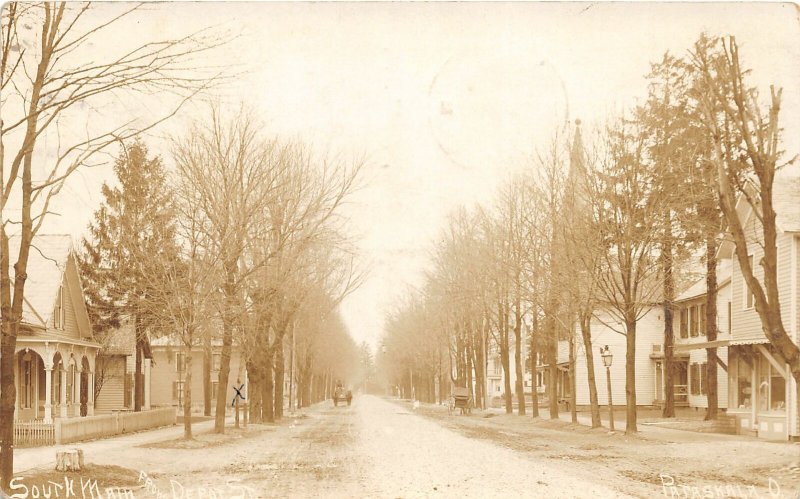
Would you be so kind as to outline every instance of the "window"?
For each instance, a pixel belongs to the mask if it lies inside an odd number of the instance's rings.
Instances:
[[[751,385],[752,367],[742,355],[736,355],[736,396],[737,398],[735,402],[738,408],[752,408],[752,389]]]
[[[221,354],[219,353],[216,353],[212,354],[212,371],[218,371],[220,370],[221,360]]]
[[[680,338],[688,338],[688,309],[682,308],[680,311]]]
[[[185,369],[185,354],[181,353],[176,353],[176,372],[182,373]]]
[[[24,386],[21,401],[22,407],[27,409],[31,408],[33,399],[32,366],[32,359],[29,353],[26,353],[23,359],[23,374]]]
[[[184,381],[178,380],[173,382],[173,399],[177,401],[181,405],[184,397]]]
[[[66,382],[66,403],[71,404],[73,403],[75,370],[75,364],[70,364],[67,371]]]
[[[701,304],[698,309],[699,319],[699,330],[698,332],[700,336],[706,336],[706,304]]]
[[[690,367],[690,393],[693,395],[700,395],[700,381],[699,364],[693,363]]]
[[[754,304],[754,295],[745,281],[743,284],[744,288],[743,289],[745,297],[745,301],[744,308],[747,309],[753,308]],[[750,266],[755,274],[754,261],[754,256],[750,255],[748,258]]]
[[[690,367],[690,393],[693,395],[704,395],[707,393],[706,380],[706,375],[707,363],[693,363]]]
[[[60,359],[54,366],[52,370],[52,378],[51,389],[52,387],[51,400],[53,405],[58,405],[62,402],[61,399],[61,372],[63,368]]]
[[[700,366],[700,395],[707,395],[707,373],[708,367],[707,363],[701,363]]]
[[[218,385],[218,381],[212,381],[211,384],[211,400],[215,400],[217,396]]]
[[[691,337],[698,337],[698,308],[696,305],[690,307],[690,318],[689,316],[690,324],[690,333]]]
[[[759,411],[765,411],[782,412],[786,410],[786,381],[783,377],[765,358],[761,357],[759,363],[759,374],[758,378],[759,386]]]
[[[729,300],[729,302],[727,302],[727,328],[728,334],[732,334],[732,304]]]
[[[65,320],[64,313],[64,306],[63,285],[59,287],[56,299],[56,302],[53,315],[53,324],[56,329],[63,329]]]

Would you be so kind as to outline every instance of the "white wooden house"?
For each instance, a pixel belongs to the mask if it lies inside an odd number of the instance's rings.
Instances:
[[[774,440],[797,439],[800,435],[800,418],[797,413],[797,392],[795,382],[788,368],[768,342],[754,307],[754,300],[743,278],[733,244],[727,241],[720,249],[719,258],[732,261],[731,294],[731,333],[729,343],[729,387],[728,414],[736,416],[739,431]],[[779,295],[783,325],[796,344],[799,340],[800,306],[800,186],[800,178],[777,178],[774,187],[774,204],[777,215],[777,268]],[[759,263],[763,256],[760,221],[747,202],[741,200],[736,207],[747,234],[751,261],[756,279],[763,280],[763,268]]]
[[[94,341],[84,300],[76,261],[70,235],[39,235],[34,238],[29,257],[22,320],[15,350],[16,361],[14,365],[17,388],[15,420],[52,422],[54,418],[67,418],[94,415],[94,375],[95,361],[100,345]],[[12,237],[9,244],[12,262],[19,250],[19,237]]]

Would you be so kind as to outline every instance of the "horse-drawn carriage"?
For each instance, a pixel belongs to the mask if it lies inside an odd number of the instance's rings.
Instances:
[[[467,387],[453,387],[452,390],[448,406],[448,411],[451,416],[454,413],[456,409],[460,409],[461,414],[470,414],[473,406],[473,400],[469,390]]]

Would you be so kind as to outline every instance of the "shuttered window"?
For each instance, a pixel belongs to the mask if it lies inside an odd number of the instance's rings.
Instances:
[[[698,332],[700,336],[706,336],[706,326],[707,322],[706,317],[706,310],[707,312],[706,303],[699,306],[698,312],[699,316],[698,320],[699,322],[699,332]]]
[[[177,403],[181,404],[183,400],[184,396],[184,381],[178,380],[173,382],[173,398]]]
[[[682,308],[680,311],[680,337],[684,339],[688,337],[688,309]]]

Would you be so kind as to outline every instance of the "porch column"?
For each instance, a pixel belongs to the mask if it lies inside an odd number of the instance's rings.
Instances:
[[[45,369],[46,379],[45,394],[44,417],[43,419],[45,423],[52,423],[52,381],[53,367],[52,362],[45,363]]]
[[[88,375],[87,386],[87,416],[94,416],[94,373],[91,371],[89,371],[87,377]]]
[[[144,399],[143,410],[150,410],[150,399],[151,393],[150,389],[151,361],[150,359],[144,359],[144,364],[143,368],[144,372]]]
[[[61,398],[60,409],[60,418],[68,418],[67,396],[66,383],[67,374],[66,369],[63,368],[63,362],[62,367],[59,371],[61,379],[60,387],[61,391],[60,400]]]

